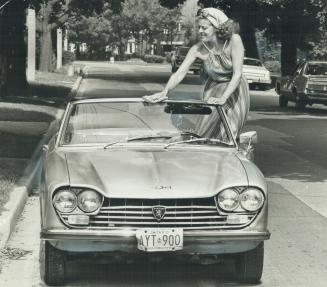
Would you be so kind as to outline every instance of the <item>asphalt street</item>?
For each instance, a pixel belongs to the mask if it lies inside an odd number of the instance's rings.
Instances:
[[[251,91],[251,109],[245,130],[257,130],[259,140],[255,150],[255,161],[266,177],[269,189],[269,228],[272,234],[271,239],[265,242],[265,266],[261,284],[256,286],[276,286],[286,287],[305,286],[322,287],[327,285],[327,197],[326,190],[327,166],[326,162],[327,146],[327,108],[319,105],[307,108],[304,112],[299,112],[292,106],[283,109],[278,107],[278,98],[274,91]],[[233,267],[229,264],[221,264],[213,266],[200,266],[176,264],[172,262],[140,262],[136,264],[121,266],[72,263],[67,286],[202,286],[242,286],[233,281]],[[25,209],[7,246],[14,256],[0,258],[1,271],[0,276],[0,286],[17,287],[45,286],[39,277],[38,249],[39,245],[39,221],[38,196],[35,194],[29,198]],[[136,87],[145,91],[160,90],[169,76],[168,66],[146,65],[127,65],[111,64],[109,68],[125,73],[131,73],[137,75]],[[198,76],[189,74],[183,83],[176,89],[176,93],[189,93],[200,94],[202,89]]]

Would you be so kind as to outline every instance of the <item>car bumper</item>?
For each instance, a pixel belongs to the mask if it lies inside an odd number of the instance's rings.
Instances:
[[[258,78],[246,77],[248,83],[254,83],[267,84],[271,84],[271,79],[269,78],[270,79],[264,78]]]
[[[133,253],[142,252],[137,249],[137,243],[135,231],[122,230],[117,230],[102,232],[94,232],[79,230],[50,230],[41,232],[41,239],[50,241],[52,245],[61,250],[72,252],[124,252]],[[186,232],[185,230],[183,249],[175,252],[187,254],[223,254],[244,252],[255,248],[261,242],[270,238],[269,231],[217,231]]]
[[[309,92],[305,94],[305,96],[308,100],[313,101],[318,103],[322,102],[320,103],[326,103],[327,101],[327,92]]]

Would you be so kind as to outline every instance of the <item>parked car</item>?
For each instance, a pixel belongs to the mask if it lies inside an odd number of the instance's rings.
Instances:
[[[246,78],[249,84],[250,89],[255,89],[264,90],[269,88],[271,84],[271,78],[270,73],[264,66],[260,60],[255,58],[250,58],[246,57],[244,58],[243,67],[243,74]]]
[[[243,282],[257,283],[261,278],[264,254],[264,242],[270,235],[267,226],[268,199],[267,186],[264,176],[251,160],[253,150],[252,146],[257,140],[256,132],[241,133],[239,141],[234,138],[224,112],[220,106],[207,104],[200,100],[173,97],[163,103],[151,104],[145,103],[141,97],[144,91],[123,91],[118,95],[116,90],[111,90],[105,74],[98,80],[99,72],[77,80],[58,132],[44,148],[42,178],[40,197],[41,219],[41,242],[40,257],[42,278],[49,285],[61,285],[65,283],[67,270],[70,266],[67,260],[78,259],[81,255],[101,261],[122,262],[146,255],[161,260],[164,256],[181,257],[185,260],[208,262],[227,255],[235,261],[237,279]]]
[[[177,47],[173,54],[172,53],[171,61],[172,71],[173,73],[176,72],[184,60],[187,54],[190,47]],[[199,74],[202,66],[202,62],[200,59],[196,59],[193,63],[190,68],[191,69],[189,70],[194,72],[194,74]]]
[[[289,101],[295,102],[297,109],[304,109],[307,105],[318,104],[322,104],[327,105],[327,61],[305,61],[297,66],[294,72],[289,76],[281,77],[276,83],[276,91],[279,95],[279,105],[282,107],[286,107]]]

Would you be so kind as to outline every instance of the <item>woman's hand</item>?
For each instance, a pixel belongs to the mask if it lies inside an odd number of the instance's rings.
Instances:
[[[146,102],[151,103],[155,103],[163,101],[167,99],[168,99],[167,94],[165,91],[161,91],[163,92],[159,92],[151,95],[145,96],[143,96],[143,100]]]
[[[208,104],[222,105],[225,104],[226,100],[224,97],[218,97],[220,98],[213,97],[209,97],[207,101]]]

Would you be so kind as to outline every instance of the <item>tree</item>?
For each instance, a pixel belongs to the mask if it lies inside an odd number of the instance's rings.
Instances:
[[[139,54],[144,54],[144,42],[152,44],[153,42],[157,42],[157,53],[160,54],[161,52],[161,48],[160,43],[163,36],[163,31],[164,27],[168,25],[167,23],[172,21],[170,16],[174,15],[166,8],[160,5],[159,0],[126,0],[123,4],[122,15],[127,21],[129,30],[138,43],[139,50]],[[167,22],[167,15],[170,15]],[[175,23],[178,21],[175,19]]]
[[[20,1],[11,1],[4,6],[0,12],[0,33],[1,37],[0,42],[0,96],[8,95],[7,96],[26,89],[27,82],[26,79],[26,49],[24,41],[25,21],[25,10],[27,7],[27,3]]]
[[[52,34],[56,28],[63,27],[63,25],[68,18],[67,12],[68,8],[69,0],[45,0],[41,2],[37,17],[38,21],[37,24],[37,28],[40,34],[40,52],[39,69],[42,71],[49,71],[53,70],[53,60]]]
[[[198,0],[186,0],[182,6],[181,7],[181,13],[183,20],[183,27],[185,30],[185,35],[186,45],[190,46],[194,44],[197,40],[198,38],[198,34],[196,21],[196,17],[197,11],[201,8],[198,4]]]
[[[309,52],[309,57],[314,59],[327,60],[327,3],[323,1],[319,0],[312,0],[312,2],[315,6],[319,7],[319,10],[317,14],[317,19],[319,23],[318,26],[318,33],[313,34],[319,37],[314,40],[308,43],[311,47],[311,48]]]
[[[185,0],[160,0],[160,4],[164,7],[166,7],[170,9],[177,8],[177,7],[185,2]]]

